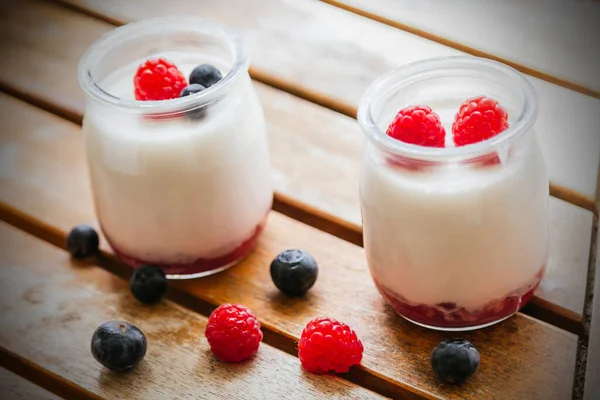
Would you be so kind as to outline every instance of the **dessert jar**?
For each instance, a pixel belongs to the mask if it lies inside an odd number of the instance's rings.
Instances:
[[[500,63],[474,57],[447,57],[416,62],[393,71],[375,81],[361,99],[358,116],[360,126],[367,137],[360,177],[360,197],[366,257],[372,278],[384,299],[403,317],[425,327],[447,330],[467,330],[489,326],[513,315],[529,300],[543,277],[548,256],[549,185],[546,166],[535,130],[537,103],[535,94],[527,79],[515,70]],[[450,137],[452,121],[461,104],[467,99],[482,95],[496,99],[508,112],[509,127],[498,135],[482,142],[459,147],[454,146]],[[386,130],[400,108],[419,104],[427,105],[437,112],[446,131],[446,148],[421,147],[396,140],[386,135]]]
[[[266,222],[273,196],[267,139],[263,112],[248,73],[248,58],[240,38],[220,25],[195,17],[168,17],[141,21],[118,28],[102,37],[88,49],[79,63],[79,81],[87,97],[83,131],[95,208],[101,229],[117,255],[131,265],[155,264],[163,268],[169,278],[191,278],[212,274],[234,265],[252,250]],[[222,73],[222,80],[204,90],[185,97],[159,101],[136,101],[134,94],[134,76],[139,65],[147,59],[165,58],[177,65],[186,77],[199,64],[212,64]]]

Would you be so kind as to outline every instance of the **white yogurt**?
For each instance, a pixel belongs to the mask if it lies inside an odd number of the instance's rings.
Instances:
[[[157,263],[188,263],[200,258],[216,258],[229,253],[250,237],[265,218],[272,203],[272,191],[266,133],[261,107],[248,74],[244,73],[224,100],[210,107],[204,119],[198,120],[182,117],[170,120],[152,120],[100,105],[88,105],[83,126],[96,210],[104,233],[120,251],[134,258]],[[103,90],[119,98],[134,99],[133,76],[141,61],[114,72],[101,85]],[[195,54],[170,53],[160,55],[175,63],[187,78],[195,66],[207,62],[220,67],[217,62]]]
[[[378,283],[412,303],[430,305],[449,302],[468,309],[476,309],[491,301],[504,298],[507,294],[531,284],[546,262],[548,254],[547,231],[549,192],[545,163],[536,143],[522,144],[512,149],[508,163],[491,167],[478,167],[454,164],[422,171],[413,171],[391,165],[375,146],[368,146],[360,179],[365,248],[371,273]],[[532,133],[522,140],[536,140]]]

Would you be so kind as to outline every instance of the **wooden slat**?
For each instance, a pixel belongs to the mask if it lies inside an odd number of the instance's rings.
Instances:
[[[282,86],[299,94],[343,112],[354,110],[366,88],[376,77],[407,62],[438,56],[465,54],[459,51],[353,14],[321,2],[306,0],[284,1],[276,0],[222,0],[218,1],[206,0],[132,0],[125,2],[118,0],[60,0],[117,23],[164,15],[174,10],[216,20],[241,30],[247,39],[252,57],[254,77],[276,86]],[[530,78],[539,98],[540,109],[537,126],[545,156],[550,161],[549,168],[552,183],[556,186],[554,192],[593,211],[596,186],[596,174],[600,161],[600,100],[535,78]]]
[[[467,385],[457,388],[440,384],[431,373],[429,359],[431,350],[445,335],[438,332],[422,329],[404,321],[385,305],[372,284],[361,248],[273,212],[257,250],[238,266],[205,279],[176,283],[178,288],[201,300],[214,305],[229,302],[246,304],[257,312],[266,330],[272,334],[277,345],[293,352],[295,342],[307,320],[320,315],[329,315],[354,326],[366,346],[363,368],[356,369],[348,378],[386,394],[401,397],[413,393],[423,396],[478,398],[497,396],[504,398],[564,398],[571,391],[576,343],[576,336],[520,314],[494,327],[464,334],[481,350],[483,362],[480,370]],[[85,222],[96,224],[90,196],[81,136],[76,125],[16,100],[0,95],[0,107],[6,127],[3,131],[0,153],[2,162],[0,182],[0,216],[22,226],[37,227],[48,224],[60,237],[62,245],[67,231],[75,224]],[[291,300],[279,294],[271,282],[267,266],[275,255],[284,249],[294,247],[307,249],[321,264],[319,281],[305,298]],[[35,232],[41,236],[55,234],[43,230]],[[20,216],[5,205],[26,215]],[[110,251],[103,240],[103,250]]]
[[[4,368],[0,368],[0,398],[7,400],[60,400],[59,397],[12,373]]]
[[[591,212],[576,207],[560,200],[551,198],[550,203],[550,210],[551,216],[549,229],[550,237],[550,256],[547,274],[535,296],[554,303],[580,315],[583,307],[586,276],[589,254],[593,216]]]
[[[357,188],[358,174],[364,140],[355,121],[348,118],[264,85],[256,83],[267,118],[274,180],[278,196],[301,204],[295,208],[307,208],[333,217],[337,224],[344,224],[360,238],[361,222]],[[41,98],[46,102],[58,105],[80,120],[84,109],[84,99],[76,79],[75,67],[80,54],[99,36],[113,27],[107,24],[62,8],[41,3],[29,3],[33,5],[8,19],[4,28],[10,37],[16,38],[5,54],[20,60],[24,67],[18,68],[16,64],[8,70],[9,83],[19,91]],[[592,218],[592,213],[552,198],[551,247],[548,277],[538,292],[539,308],[550,309],[552,314],[560,314],[567,320],[579,322],[582,309]],[[36,23],[27,23],[26,13],[35,14]],[[68,41],[70,46],[62,45]],[[40,41],[44,43],[32,46]]]
[[[477,2],[466,0],[433,0],[416,2],[409,0],[321,0],[329,3],[449,46],[477,55],[490,56],[515,65],[518,69],[596,97],[600,97],[600,76],[597,69],[600,64],[600,54],[597,50],[597,40],[600,36],[600,4],[596,2],[524,2],[520,0],[512,0]]]
[[[321,376],[302,372],[298,359],[263,343],[254,359],[241,364],[229,364],[220,362],[211,355],[204,333],[207,318],[167,301],[152,307],[144,307],[130,294],[127,282],[93,265],[80,266],[72,263],[66,252],[39,240],[1,222],[0,227],[1,245],[0,272],[3,282],[11,282],[0,294],[2,331],[0,336],[4,350],[14,353],[70,381],[72,385],[82,388],[82,398],[86,391],[108,399],[157,399],[242,398],[253,399],[276,398],[341,398],[373,399],[381,396],[334,376]],[[97,326],[112,318],[126,320],[138,326],[148,337],[148,351],[142,363],[130,373],[122,375],[109,372],[96,362],[90,351],[91,336]]]
[[[595,278],[593,294],[592,316],[589,337],[589,343],[587,347],[587,362],[585,380],[584,400],[596,400],[600,398],[600,257],[597,255],[600,248],[600,235],[597,235],[597,240],[595,250]]]

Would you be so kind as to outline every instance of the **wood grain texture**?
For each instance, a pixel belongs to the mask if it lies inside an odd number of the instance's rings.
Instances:
[[[7,400],[59,400],[60,398],[19,376],[12,373],[4,368],[0,368],[0,398]]]
[[[364,139],[355,121],[257,82],[256,86],[267,118],[274,182],[277,193],[275,206],[286,214],[294,216],[311,224],[307,219],[320,213],[334,225],[346,227],[341,237],[359,243],[361,222],[357,183]],[[110,25],[58,7],[41,3],[30,3],[34,5],[9,19],[5,28],[11,36],[22,38],[12,46],[12,58],[24,60],[24,68],[11,67],[9,83],[23,92],[31,93],[51,103],[60,105],[79,118],[84,111],[84,97],[77,83],[75,67],[81,54],[98,36],[111,29]],[[589,248],[592,216],[590,212],[577,208],[552,198],[551,247],[548,277],[536,295],[545,301],[541,308],[554,304],[572,313],[566,316],[579,322],[576,315],[581,314]],[[296,209],[310,209],[308,213],[297,215],[285,209],[288,204],[296,205]],[[26,13],[35,13],[37,23],[24,24]],[[42,40],[43,52],[30,46],[38,37]],[[40,126],[32,125],[27,130],[37,130]],[[69,41],[68,49],[61,44]],[[277,200],[282,198],[283,202],[279,206]],[[561,310],[551,309],[555,314]]]
[[[364,91],[375,78],[406,63],[432,57],[466,54],[459,51],[353,14],[321,2],[306,0],[285,1],[273,0],[221,0],[217,2],[209,0],[132,0],[125,2],[118,0],[60,0],[74,6],[88,10],[105,19],[119,23],[176,12],[195,14],[219,21],[241,31],[248,44],[254,69],[262,78],[273,77],[268,82],[277,86],[281,81],[290,82],[301,88],[297,92],[313,91],[318,101],[323,95],[333,99],[331,105],[347,104],[339,110],[343,112],[356,107]],[[549,171],[553,184],[579,193],[581,202],[594,211],[594,197],[596,189],[596,172],[600,163],[600,100],[530,77],[539,99],[539,117],[536,125],[544,153],[549,162]],[[569,118],[556,118],[567,114]]]
[[[600,18],[600,4],[592,2],[524,2],[517,0],[507,0],[499,2],[474,2],[467,0],[457,0],[450,2],[442,0],[413,1],[407,0],[322,0],[327,3],[336,5],[374,19],[473,54],[493,56],[514,64],[520,70],[542,75],[547,79],[600,98],[600,76],[597,71],[600,60],[600,54],[597,50],[600,28],[597,22]]]
[[[338,318],[354,327],[365,344],[365,357],[362,367],[353,371],[348,378],[364,383],[371,379],[381,379],[374,386],[386,395],[403,396],[414,392],[426,397],[468,398],[490,398],[498,395],[504,398],[563,398],[570,393],[573,375],[576,340],[575,336],[520,314],[492,328],[465,334],[480,350],[484,361],[480,370],[469,383],[458,388],[440,384],[430,371],[429,354],[444,334],[423,329],[404,321],[385,305],[372,284],[361,248],[273,212],[264,235],[254,253],[236,267],[205,279],[176,283],[177,288],[213,305],[231,302],[246,304],[257,312],[266,330],[278,338],[278,345],[293,353],[293,344],[307,321],[319,315],[327,315]],[[62,238],[75,223],[90,223],[97,226],[92,206],[79,126],[5,96],[0,96],[0,109],[7,114],[3,121],[13,121],[3,132],[0,153],[6,162],[0,169],[3,173],[0,183],[0,201],[57,229]],[[313,254],[321,266],[318,283],[305,298],[289,299],[279,293],[270,280],[268,265],[275,255],[287,248],[302,248]],[[111,251],[103,241],[102,248],[107,252]]]
[[[2,223],[0,229],[1,244],[0,273],[3,282],[0,297],[2,331],[0,335],[2,346],[70,380],[72,384],[107,399],[201,399],[330,398],[381,398],[374,393],[334,376],[321,376],[302,372],[298,359],[262,343],[255,358],[240,364],[222,363],[213,357],[204,336],[206,318],[167,301],[151,307],[141,305],[129,292],[128,283],[95,266],[73,263],[66,252]],[[112,319],[126,320],[138,326],[148,337],[148,351],[140,366],[126,375],[109,372],[94,360],[89,349],[92,332],[99,324]]]

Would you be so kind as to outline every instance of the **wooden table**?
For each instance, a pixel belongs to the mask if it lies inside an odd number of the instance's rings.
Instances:
[[[593,39],[598,37],[600,4],[563,7],[556,4],[540,10],[515,0],[483,7],[466,2],[414,2],[407,0],[216,0],[67,0],[55,1],[9,0],[0,4],[0,120],[0,257],[1,267],[0,399],[73,398],[92,399],[275,398],[359,398],[578,399],[600,399],[600,277],[593,282],[597,269],[600,138],[600,63]],[[528,74],[540,98],[539,135],[551,176],[551,252],[547,277],[524,312],[494,327],[464,334],[481,351],[482,363],[477,373],[460,388],[441,383],[430,370],[429,353],[446,334],[422,329],[400,319],[379,297],[367,272],[362,243],[356,179],[364,140],[354,119],[360,95],[377,76],[408,61],[463,52],[501,60]],[[245,35],[252,57],[251,74],[266,113],[276,194],[267,229],[255,252],[240,265],[209,278],[172,284],[167,301],[153,307],[142,307],[127,290],[130,268],[119,262],[103,240],[101,256],[85,262],[72,261],[65,250],[65,235],[75,223],[95,223],[80,130],[85,98],[77,83],[77,63],[84,50],[102,34],[123,23],[170,12],[199,14],[237,28]],[[295,346],[305,322],[321,314],[337,318],[354,327],[366,347],[363,362],[347,374],[319,376],[301,371]],[[255,311],[264,327],[264,342],[254,360],[238,365],[225,365],[212,358],[202,333],[210,311],[223,302],[243,303]],[[118,318],[132,321],[148,335],[151,346],[143,364],[124,377],[107,372],[91,356],[88,345],[94,328],[104,321]],[[308,249],[321,264],[320,280],[305,298],[291,300],[279,295],[269,278],[268,265],[275,254],[292,246]]]

